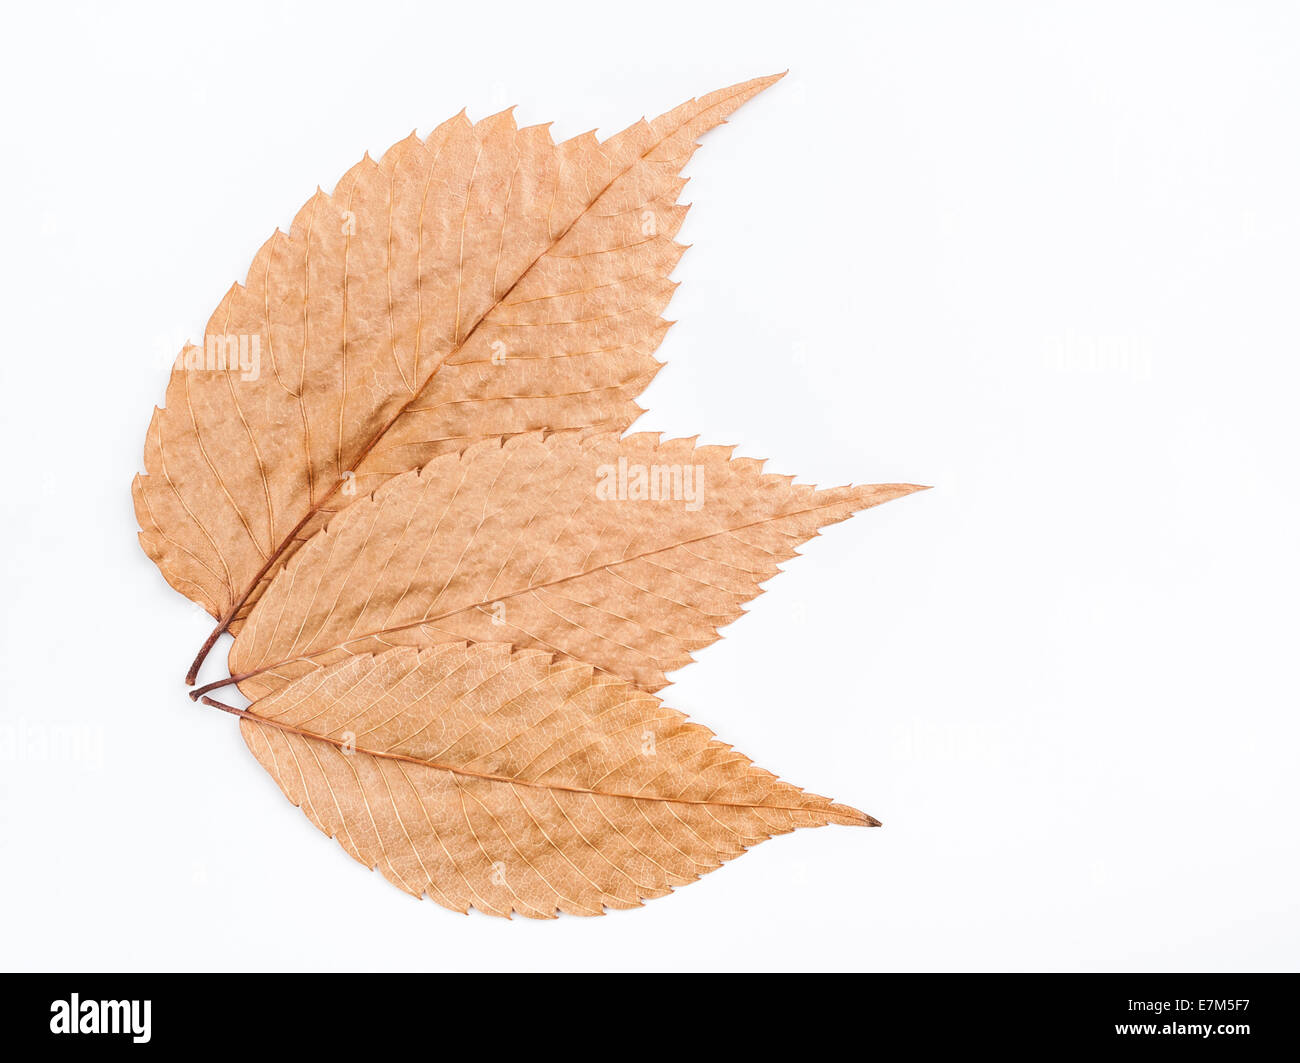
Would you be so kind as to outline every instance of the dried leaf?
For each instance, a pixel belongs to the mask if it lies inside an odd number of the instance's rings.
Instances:
[[[355,503],[301,549],[256,606],[230,652],[230,669],[248,698],[260,697],[317,665],[398,645],[422,646],[443,641],[502,641],[564,653],[654,691],[667,684],[665,673],[691,661],[691,652],[716,640],[718,628],[741,615],[741,608],[817,528],[918,489],[915,485],[893,484],[817,490],[762,471],[760,461],[730,458],[731,447],[696,447],[693,440],[660,441],[657,435],[587,437],[569,431],[543,438],[541,433],[482,443],[386,482],[373,498]]]
[[[234,285],[209,319],[203,347],[186,347],[171,375],[164,409],[155,410],[134,492],[142,545],[172,585],[236,629],[279,566],[329,517],[388,478],[481,439],[545,428],[626,427],[641,411],[633,401],[659,368],[652,355],[668,325],[659,316],[675,286],[667,279],[684,249],[673,240],[687,209],[676,202],[695,140],[780,76],[753,80],[687,103],[651,122],[643,120],[600,144],[590,132],[556,146],[545,126],[517,129],[509,111],[472,125],[461,113],[421,140],[413,134],[373,162],[368,155],[343,177],[331,196],[319,191],[296,216],[288,234],[277,231],[256,255],[244,285]]]
[[[599,143],[590,133],[556,146],[542,127],[517,130],[508,112],[471,125],[462,115],[349,171],[331,196],[320,193],[259,251],[245,285],[233,287],[210,320],[204,347],[183,351],[146,438],[146,473],[133,484],[143,546],[171,583],[221,619],[188,674],[189,683],[224,629],[235,631],[228,678],[191,692],[191,698],[233,682],[255,702],[248,711],[201,699],[242,717],[244,739],[293,803],[356,858],[409,892],[455,909],[546,918],[631,907],[696,878],[775,833],[830,823],[877,825],[871,817],[779,781],[650,694],[726,625],[818,528],[920,488],[908,483],[815,489],[693,440],[620,435],[640,411],[633,400],[654,373],[682,217],[680,172],[698,136],[776,78],[762,78],[710,95]]]
[[[424,895],[453,910],[552,918],[556,912],[599,916],[606,908],[630,908],[696,879],[775,834],[824,824],[879,825],[871,817],[778,780],[653,696],[576,662],[498,644],[450,645],[361,656],[310,673],[253,705],[240,726],[248,746],[291,801],[353,857],[417,898]]]

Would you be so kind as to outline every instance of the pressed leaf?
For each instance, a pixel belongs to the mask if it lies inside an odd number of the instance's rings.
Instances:
[[[542,432],[480,443],[386,482],[372,497],[353,504],[301,549],[258,603],[230,651],[230,669],[249,698],[264,696],[289,679],[352,654],[447,641],[501,641],[563,653],[652,690],[666,685],[666,673],[685,664],[726,625],[819,527],[919,489],[913,484],[885,484],[817,490],[762,471],[762,461],[730,458],[731,449],[641,433],[625,438],[567,432],[543,437]],[[634,482],[660,497],[639,498]]]
[[[600,915],[605,908],[631,908],[700,877],[774,834],[825,824],[878,825],[870,816],[784,783],[644,691],[576,662],[499,644],[450,644],[423,649],[399,648],[317,669],[253,705],[240,725],[247,745],[292,802],[351,855],[407,892],[464,913],[471,907],[498,916]]]
[[[330,195],[319,193],[258,252],[244,285],[233,285],[209,321],[203,346],[183,350],[146,437],[145,473],[132,484],[143,545],[171,583],[221,620],[189,670],[190,683],[223,629],[234,632],[230,676],[190,695],[236,682],[254,704],[237,713],[246,742],[292,802],[354,857],[408,891],[456,910],[546,918],[637,906],[696,878],[773,834],[830,823],[878,825],[870,816],[778,781],[651,694],[725,626],[818,528],[920,488],[901,483],[815,490],[720,447],[622,433],[641,411],[634,400],[653,376],[679,247],[681,170],[700,135],[777,78],[762,78],[714,93],[600,142],[589,133],[556,146],[544,126],[518,129],[508,111],[474,124],[461,115],[352,168]]]
[[[375,161],[367,156],[343,177],[331,196],[319,191],[297,214],[288,233],[277,231],[256,255],[244,285],[233,285],[208,322],[204,347],[184,350],[146,436],[145,474],[133,484],[141,543],[170,583],[235,629],[279,567],[330,515],[394,475],[482,439],[544,428],[625,427],[641,412],[633,400],[659,368],[653,353],[668,325],[659,316],[675,286],[667,279],[683,249],[673,240],[687,208],[676,204],[695,139],[775,79],[769,76],[713,93],[600,142],[590,133],[556,145],[544,125],[518,129],[508,111],[474,124],[459,114],[422,140],[412,134]],[[227,366],[242,341],[244,362]]]

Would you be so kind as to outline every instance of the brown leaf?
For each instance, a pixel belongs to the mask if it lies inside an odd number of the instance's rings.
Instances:
[[[693,651],[717,639],[717,628],[740,616],[741,608],[817,528],[920,488],[903,483],[817,490],[762,471],[762,461],[730,458],[731,447],[696,447],[693,440],[660,441],[656,435],[586,437],[568,432],[488,441],[388,481],[372,498],[354,503],[297,553],[253,610],[230,653],[230,669],[249,698],[263,697],[287,680],[352,654],[447,641],[503,641],[560,652],[656,691],[667,683],[665,673],[689,662]],[[657,497],[636,498],[641,482]]]
[[[682,170],[700,135],[778,78],[769,76],[713,93],[600,142],[590,132],[556,146],[545,126],[517,129],[509,111],[473,124],[459,114],[421,141],[413,133],[374,162],[368,155],[342,178],[331,196],[319,191],[299,212],[287,234],[277,231],[256,255],[244,285],[233,285],[208,322],[204,346],[183,351],[147,434],[144,474],[133,484],[141,544],[172,585],[235,628],[285,559],[330,516],[390,477],[484,438],[548,428],[625,427],[641,412],[633,401],[659,367],[652,355],[668,325],[659,316],[675,286],[667,279],[683,250],[673,239],[688,208],[676,205]]]
[[[870,816],[780,781],[648,693],[573,661],[499,644],[451,645],[362,656],[310,673],[253,705],[241,726],[246,743],[291,801],[353,857],[417,898],[424,894],[451,910],[550,918],[560,911],[581,915],[602,915],[604,908],[631,908],[698,878],[775,834],[824,824],[879,825]]]
[[[191,668],[190,682],[223,629],[235,631],[230,677],[191,694],[236,682],[255,703],[246,711],[204,700],[241,716],[243,737],[289,798],[352,855],[408,891],[456,909],[551,918],[559,911],[591,915],[665,894],[776,833],[829,823],[877,825],[869,816],[780,782],[653,697],[671,671],[690,661],[819,527],[920,488],[904,483],[817,490],[695,441],[620,435],[640,411],[633,400],[654,374],[684,210],[676,202],[695,139],[776,78],[760,79],[720,91],[599,143],[590,133],[556,146],[543,126],[517,130],[508,112],[471,125],[462,115],[351,169],[331,196],[320,193],[258,252],[245,285],[234,285],[209,322],[204,346],[183,351],[146,438],[146,473],[133,484],[142,544],[170,582],[221,619]]]

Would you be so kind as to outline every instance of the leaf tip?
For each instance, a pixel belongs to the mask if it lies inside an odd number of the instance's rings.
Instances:
[[[852,826],[879,827],[883,825],[878,819],[851,806],[836,804],[831,804],[826,811],[838,817],[838,822]]]
[[[751,98],[784,78],[789,72],[788,67],[786,70],[773,74],[761,76],[739,84],[737,88],[748,94],[746,98]]]

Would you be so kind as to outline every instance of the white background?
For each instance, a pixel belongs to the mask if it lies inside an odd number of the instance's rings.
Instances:
[[[1300,265],[1300,17],[1286,4],[572,3],[388,5],[27,6],[8,12],[3,57],[3,511],[4,617],[0,735],[0,965],[22,969],[1295,969],[1300,942],[1297,822],[1297,419]],[[598,127],[603,136],[709,90],[788,67],[791,75],[711,133],[690,165],[681,285],[641,427],[726,444],[818,484],[906,480],[938,487],[828,529],[667,692],[668,700],[783,777],[875,813],[884,830],[831,828],[782,837],[643,910],[545,923],[458,915],[403,895],[315,831],[247,754],[230,718],[187,701],[180,677],[211,622],[170,589],[136,545],[129,486],[168,365],[275,227],[358,159],[467,107],[475,119],[517,102],[520,125],[553,120],[557,139]],[[225,675],[218,651],[203,675]]]

